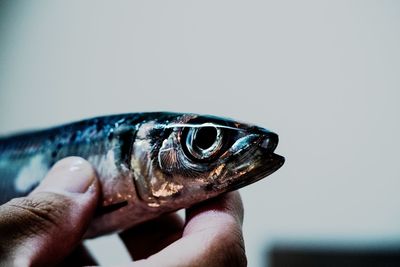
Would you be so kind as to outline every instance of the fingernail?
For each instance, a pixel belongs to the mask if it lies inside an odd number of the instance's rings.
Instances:
[[[57,192],[78,193],[85,193],[94,182],[96,178],[95,173],[91,165],[85,160],[81,158],[77,157],[70,157],[62,160],[56,163],[51,169],[47,175],[34,192],[43,191]]]

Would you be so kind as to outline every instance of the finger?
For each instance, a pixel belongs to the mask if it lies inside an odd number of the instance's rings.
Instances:
[[[71,157],[58,162],[51,170],[38,187],[27,197],[14,199],[0,207],[0,250],[2,254],[0,263],[13,266],[48,266],[58,262],[73,250],[80,241],[94,212],[97,203],[99,192],[99,186],[93,169],[87,161],[76,157]]]
[[[226,194],[218,198],[209,200],[198,204],[188,209],[186,213],[186,217],[189,225],[189,221],[193,223],[193,219],[196,219],[196,217],[201,215],[205,215],[205,213],[214,212],[230,216],[235,219],[238,224],[242,225],[243,223],[244,212],[243,205],[240,195],[238,191],[234,191]],[[189,231],[188,227],[186,227],[186,230]]]
[[[238,192],[233,192],[198,205],[188,211],[188,220],[182,238],[175,242],[158,253],[145,260],[135,262],[136,266],[236,266],[245,266],[247,265],[242,234],[241,225],[243,217],[243,207]]]
[[[130,254],[134,260],[138,260],[146,258],[156,253],[181,237],[182,235],[184,223],[180,216],[175,213],[167,214],[153,220],[134,227],[120,234],[122,240],[126,246]]]

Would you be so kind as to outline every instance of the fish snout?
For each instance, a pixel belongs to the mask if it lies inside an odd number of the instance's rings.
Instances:
[[[277,134],[269,131],[265,129],[259,128],[258,131],[258,133],[260,137],[259,147],[263,150],[268,153],[273,153],[275,150],[279,142],[279,138]]]
[[[270,165],[270,168],[275,170],[280,168],[284,163],[285,162],[285,158],[279,155],[274,153],[274,152],[277,147],[279,142],[279,138],[277,134],[261,128],[259,130],[260,140],[258,144],[259,148],[262,152],[268,159],[268,165]]]

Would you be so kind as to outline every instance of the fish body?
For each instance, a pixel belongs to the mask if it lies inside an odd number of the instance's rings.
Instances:
[[[212,116],[163,112],[137,113],[113,115],[88,119],[48,129],[23,133],[0,138],[0,205],[13,198],[27,195],[36,187],[56,161],[69,156],[79,156],[88,160],[96,170],[101,184],[102,192],[101,204],[89,229],[88,236],[94,236],[124,229],[156,217],[164,213],[187,207],[225,192],[234,190],[254,182],[272,173],[283,165],[284,158],[273,153],[278,143],[278,136],[274,133],[259,127]]]

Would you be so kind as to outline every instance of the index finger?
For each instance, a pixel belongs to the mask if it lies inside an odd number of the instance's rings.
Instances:
[[[145,260],[135,262],[136,266],[236,266],[246,266],[246,258],[242,233],[243,207],[240,196],[238,192],[232,192],[222,196],[202,203],[190,208],[187,212],[187,219],[182,238],[173,243],[158,253]]]
[[[219,223],[226,220],[235,220],[237,224],[242,225],[243,221],[243,217],[244,213],[242,201],[240,195],[238,191],[234,191],[226,194],[217,198],[206,201],[196,205],[188,209],[186,213],[186,219],[187,223],[185,229],[184,235],[189,234],[193,231],[199,231],[205,227],[215,227],[215,223]],[[221,216],[225,217],[227,218],[221,218]]]

